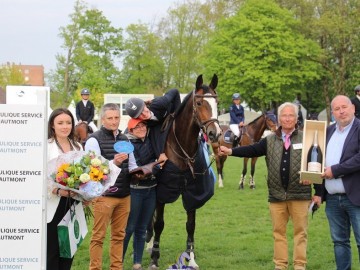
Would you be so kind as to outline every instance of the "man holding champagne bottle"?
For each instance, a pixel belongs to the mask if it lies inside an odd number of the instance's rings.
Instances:
[[[288,269],[289,264],[288,255],[288,247],[286,230],[289,219],[291,219],[294,227],[294,248],[293,264],[294,270],[305,270],[307,262],[306,254],[307,244],[308,214],[308,210],[311,200],[319,206],[321,202],[321,185],[314,185],[316,195],[312,197],[311,186],[301,184],[299,172],[301,164],[303,132],[296,128],[298,113],[298,105],[288,102],[279,105],[278,112],[280,128],[273,134],[269,135],[253,145],[238,147],[231,149],[220,145],[220,155],[231,155],[241,157],[253,157],[266,156],[266,160],[268,171],[267,181],[268,189],[268,199],[273,228],[274,248],[273,260],[275,265],[275,270]]]
[[[346,270],[351,269],[352,258],[351,254],[350,235],[352,226],[358,249],[358,254],[360,254],[360,158],[360,120],[354,116],[355,108],[351,101],[347,96],[339,95],[334,98],[331,103],[332,112],[336,122],[327,128],[325,164],[325,169],[322,177],[325,178],[324,185],[324,202],[326,199],[326,207],[325,209],[329,224],[331,236],[333,241],[337,270]]]

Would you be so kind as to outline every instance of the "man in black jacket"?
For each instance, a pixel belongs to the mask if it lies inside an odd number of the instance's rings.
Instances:
[[[170,89],[170,90],[163,95],[164,96],[154,98],[149,104],[145,104],[143,100],[139,98],[130,98],[126,103],[125,108],[128,115],[132,118],[137,118],[147,122],[147,125],[150,129],[151,138],[155,153],[158,157],[163,151],[163,149],[165,142],[167,132],[160,132],[161,126],[165,119],[168,115],[174,113],[181,103],[180,96],[178,89]]]
[[[82,100],[77,103],[76,106],[76,117],[79,123],[80,122],[86,122],[95,132],[97,129],[96,125],[93,122],[94,115],[95,113],[95,109],[94,105],[89,99],[90,91],[86,88],[85,88],[81,90],[81,94]]]

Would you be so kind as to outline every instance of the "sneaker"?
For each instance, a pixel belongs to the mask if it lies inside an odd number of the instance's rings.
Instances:
[[[135,270],[143,270],[142,266],[139,264],[135,264],[137,265],[134,265],[132,269]]]

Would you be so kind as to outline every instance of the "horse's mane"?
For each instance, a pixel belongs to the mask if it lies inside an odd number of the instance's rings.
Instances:
[[[180,105],[176,110],[175,113],[175,117],[182,112],[185,106],[190,98],[193,91],[192,91],[188,93],[184,98]]]
[[[266,114],[267,113],[262,113],[262,114],[246,125],[250,125],[253,124],[258,121],[259,118]]]

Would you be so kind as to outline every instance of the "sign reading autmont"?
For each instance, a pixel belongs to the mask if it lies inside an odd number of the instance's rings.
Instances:
[[[0,224],[0,269],[17,269],[34,270],[45,269],[44,243],[45,236],[44,201],[46,172],[45,168],[46,160],[46,141],[45,137],[46,131],[45,125],[47,119],[45,106],[33,105],[18,105],[0,104],[0,111]]]

